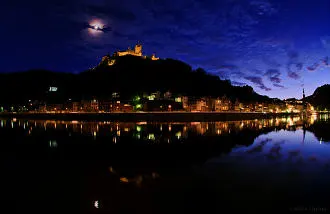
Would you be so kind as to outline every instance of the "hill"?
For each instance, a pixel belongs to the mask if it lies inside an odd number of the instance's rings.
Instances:
[[[311,96],[306,97],[306,100],[316,107],[317,110],[321,110],[330,109],[330,95],[329,97],[330,91],[330,86],[329,84],[325,84],[325,85],[318,87]]]
[[[251,101],[266,101],[270,99],[266,96],[262,96],[254,92],[253,88],[249,86],[237,87],[239,86],[232,86],[229,80],[222,80],[217,76],[209,74],[204,70],[200,68],[193,70],[191,66],[181,61],[170,59],[162,59],[155,61],[132,56],[124,56],[122,57],[116,57],[116,63],[112,66],[107,66],[106,64],[102,64],[94,69],[83,73],[86,80],[90,79],[97,79],[104,84],[102,85],[98,85],[99,89],[98,91],[109,90],[109,86],[113,92],[113,90],[121,92],[128,95],[139,92],[153,92],[157,91],[165,92],[169,90],[173,93],[182,94],[190,96],[209,96],[216,97],[225,95],[232,99],[237,99],[248,102]],[[102,87],[106,85],[108,86],[106,88]]]
[[[152,60],[133,56],[122,56],[116,58],[116,63],[112,66],[102,63],[93,69],[82,72],[78,74],[63,73],[40,70],[4,74],[0,74],[0,101],[2,104],[9,103],[15,104],[25,102],[29,99],[34,100],[47,100],[52,95],[49,91],[49,87],[57,87],[56,96],[56,102],[61,102],[71,98],[76,100],[96,98],[101,99],[110,99],[112,92],[119,92],[123,99],[130,99],[138,93],[159,91],[162,92],[170,91],[174,94],[179,94],[198,97],[203,96],[220,97],[224,95],[233,100],[238,99],[243,102],[269,102],[273,99],[257,94],[250,85],[241,87],[231,85],[230,80],[222,80],[218,77],[207,73],[201,68],[193,70],[190,65],[180,61],[171,59]]]

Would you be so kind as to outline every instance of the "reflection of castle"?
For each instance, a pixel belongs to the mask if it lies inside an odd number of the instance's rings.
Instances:
[[[142,45],[141,43],[137,43],[134,48],[133,51],[129,46],[127,50],[123,51],[118,51],[113,54],[113,56],[113,57],[110,57],[109,55],[104,56],[101,63],[108,64],[106,65],[110,66],[114,64],[115,64],[115,59],[113,58],[114,57],[130,55],[132,56],[136,56],[141,57],[145,59],[148,57],[144,55],[143,56],[142,49]],[[152,60],[159,60],[159,58],[154,56],[156,55],[154,54],[149,58]]]

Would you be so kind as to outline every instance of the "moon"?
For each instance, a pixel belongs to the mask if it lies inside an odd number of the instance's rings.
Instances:
[[[96,19],[89,22],[88,32],[93,35],[97,35],[98,34],[103,33],[103,32],[105,28],[105,24],[101,21],[103,20],[98,20]]]

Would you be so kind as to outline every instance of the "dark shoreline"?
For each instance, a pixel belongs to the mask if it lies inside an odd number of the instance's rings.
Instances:
[[[263,119],[279,117],[298,116],[300,113],[251,113],[229,112],[143,112],[139,113],[133,112],[128,113],[1,113],[0,118],[34,119],[57,120],[64,120],[97,121],[104,121],[108,120],[117,121],[160,121],[224,121],[252,120],[255,119]]]

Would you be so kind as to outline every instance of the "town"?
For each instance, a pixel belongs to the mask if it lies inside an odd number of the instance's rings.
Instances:
[[[5,107],[0,107],[0,112],[32,112],[36,113],[40,112],[45,113],[70,113],[85,112],[96,113],[119,112],[195,112],[251,112],[274,113],[299,113],[305,110],[308,112],[313,112],[314,108],[311,104],[303,102],[303,100],[292,99],[282,100],[274,99],[274,103],[243,103],[236,99],[234,102],[225,96],[216,98],[208,97],[193,97],[174,95],[170,92],[161,93],[160,91],[153,93],[142,93],[144,94],[134,96],[131,100],[125,100],[121,99],[120,94],[116,92],[112,93],[111,99],[105,100],[96,99],[78,101],[70,99],[69,97],[65,103],[58,103],[33,100],[29,100],[25,103],[20,105]],[[56,87],[49,87],[49,99],[55,98],[58,90]]]
[[[38,88],[35,95],[41,99],[34,98],[30,98],[15,104],[0,105],[0,112],[19,112],[42,113],[104,113],[127,112],[238,112],[242,113],[247,112],[274,113],[314,113],[314,108],[306,99],[304,90],[303,89],[302,99],[296,99],[294,98],[282,100],[275,98],[262,99],[261,95],[256,101],[242,102],[236,97],[240,92],[235,95],[232,94],[226,95],[232,91],[219,91],[222,96],[192,96],[192,94],[199,93],[201,89],[197,89],[193,87],[195,91],[189,95],[181,94],[177,92],[173,93],[167,89],[162,91],[144,92],[139,89],[135,92],[133,89],[127,97],[127,93],[123,95],[120,91],[110,91],[107,88],[99,89],[98,94],[102,96],[86,96],[82,93],[80,98],[74,97],[70,97],[70,91],[58,85],[54,84],[45,89]],[[117,51],[110,55],[103,56],[101,62],[95,67],[90,70],[87,74],[98,74],[100,71],[102,75],[106,75],[108,71],[103,71],[103,69],[112,68],[115,66],[121,66],[117,59],[124,57],[133,57],[149,64],[153,61],[162,63],[160,59],[153,54],[150,57],[143,54],[141,43],[137,43],[132,50],[129,46],[125,51]],[[197,78],[209,78],[205,73]],[[228,83],[217,80],[219,85]],[[195,73],[189,71],[189,75],[195,75]],[[171,69],[178,69],[172,65]],[[122,84],[129,85],[129,81]],[[87,83],[94,82],[88,79]],[[84,92],[89,94],[89,89]],[[161,69],[161,65],[155,68]],[[122,73],[126,70],[118,70]],[[90,86],[90,90],[95,89]],[[235,88],[229,83],[230,87]],[[84,88],[87,85],[83,83]],[[133,68],[138,70],[141,68]],[[252,92],[249,96],[255,92]],[[163,65],[168,66],[168,64]]]

